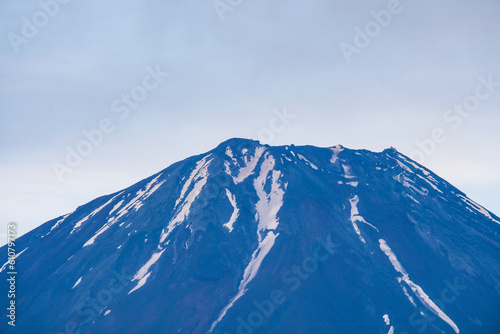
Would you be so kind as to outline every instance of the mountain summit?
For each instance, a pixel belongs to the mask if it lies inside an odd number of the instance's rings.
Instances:
[[[497,333],[500,326],[500,219],[434,173],[391,148],[378,153],[341,147],[285,146],[273,147],[242,139],[230,139],[210,152],[186,159],[126,189],[94,200],[65,215],[44,224],[17,240],[16,327],[9,326],[5,316],[0,325],[0,333],[222,333],[358,333]],[[7,262],[0,270],[2,291],[9,291]],[[1,293],[2,310],[8,307],[7,293]],[[4,246],[0,254],[8,253]]]

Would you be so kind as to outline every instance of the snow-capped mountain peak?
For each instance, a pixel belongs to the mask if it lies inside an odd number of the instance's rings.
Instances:
[[[365,150],[352,150],[339,145],[326,148],[310,146],[271,146],[244,139],[230,139],[209,152],[181,161],[126,189],[96,199],[42,225],[18,240],[19,285],[23,287],[18,298],[19,328],[22,332],[61,333],[70,328],[75,333],[373,333],[492,333],[499,323],[494,315],[500,304],[500,224],[500,219],[437,175],[392,148],[378,153]],[[7,272],[5,264],[0,270],[3,282]],[[2,334],[13,330],[1,323]]]

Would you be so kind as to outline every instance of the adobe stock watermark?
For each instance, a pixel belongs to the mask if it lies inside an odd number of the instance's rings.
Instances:
[[[84,129],[82,131],[83,138],[73,146],[66,146],[66,156],[64,162],[56,161],[52,162],[51,166],[59,182],[63,182],[66,174],[70,173],[76,168],[81,165],[84,159],[92,154],[95,148],[101,146],[104,141],[105,137],[116,130],[117,120],[106,117],[101,119],[96,127],[90,130]],[[145,67],[146,73],[143,77],[141,84],[135,85],[129,92],[121,94],[121,96],[113,100],[110,106],[110,111],[119,121],[123,121],[128,118],[131,112],[139,107],[141,103],[148,97],[150,93],[159,87],[159,86],[170,73],[161,71],[160,65],[156,65],[154,69],[150,66]]]
[[[486,77],[482,76],[478,77],[479,82],[471,95],[465,97],[461,103],[456,104],[451,108],[445,111],[442,118],[448,129],[441,127],[437,127],[432,130],[430,136],[421,140],[416,140],[415,143],[418,148],[411,152],[409,157],[421,164],[425,163],[426,159],[436,152],[438,145],[444,144],[448,139],[448,133],[452,130],[456,131],[461,127],[465,120],[470,118],[473,114],[472,113],[478,110],[483,102],[490,98],[497,90],[500,86],[500,82],[494,81],[493,75],[491,74]]]
[[[286,106],[280,110],[276,108],[272,111],[274,115],[269,122],[269,126],[261,129],[258,134],[257,139],[260,143],[265,145],[270,144],[274,141],[276,135],[284,131],[291,123],[291,121],[297,117],[297,115],[289,112]]]
[[[253,300],[254,311],[243,317],[238,315],[237,320],[238,324],[236,330],[236,334],[251,334],[264,324],[266,318],[270,318],[279,307],[287,300],[287,296],[299,289],[303,283],[310,279],[311,275],[315,273],[319,268],[319,264],[326,261],[335,254],[338,247],[331,239],[329,234],[325,240],[318,239],[316,246],[314,247],[312,256],[306,257],[298,264],[294,265],[283,273],[281,280],[286,289],[275,289],[271,291],[268,298],[261,301]]]
[[[12,31],[6,34],[12,48],[16,54],[20,51],[20,46],[28,44],[30,40],[34,39],[38,35],[39,31],[45,27],[50,21],[50,20],[58,15],[62,6],[66,5],[72,1],[70,0],[42,0],[38,2],[39,9],[30,17],[21,17],[22,24],[19,33],[12,32]]]
[[[339,46],[344,57],[349,65],[353,60],[353,56],[361,54],[361,51],[370,45],[372,41],[380,35],[382,31],[390,25],[394,16],[399,14],[404,10],[400,0],[390,0],[387,5],[387,8],[379,11],[373,10],[369,12],[373,19],[367,22],[362,30],[358,25],[353,28],[355,33],[352,44],[350,44],[344,41]]]
[[[435,300],[433,298],[433,302],[444,312],[446,311],[446,306],[456,302],[457,298],[462,294],[462,292],[468,289],[468,285],[462,285],[457,277],[451,282],[448,280],[444,280],[443,282],[445,286],[440,292],[439,299]],[[418,327],[417,332],[419,333],[423,333],[427,330],[428,326],[438,319],[442,319],[436,315],[427,310],[420,313],[420,311],[416,311],[410,315],[408,319],[409,323],[412,327]],[[398,334],[411,334],[405,331]]]
[[[17,225],[15,222],[12,222],[7,225],[7,254],[8,262],[6,263],[8,288],[7,295],[9,301],[7,311],[8,312],[6,316],[8,320],[8,325],[14,327],[16,326],[16,290],[17,274],[16,259],[18,255],[16,251]]]
[[[234,10],[234,9],[240,6],[244,3],[244,0],[214,0],[212,3],[213,7],[217,14],[220,20],[223,21],[225,17],[226,13],[235,11]]]

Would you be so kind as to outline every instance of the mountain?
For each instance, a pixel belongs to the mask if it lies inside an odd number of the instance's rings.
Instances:
[[[311,146],[265,146],[250,140],[232,138],[208,153],[188,158],[126,189],[94,200],[65,215],[45,223],[16,241],[16,326],[12,328],[4,314],[0,327],[0,333],[221,333],[393,333],[500,333],[500,219],[437,175],[391,148],[378,153],[341,147],[320,148]],[[9,307],[9,266],[7,262],[0,271],[2,309]],[[6,246],[0,249],[0,254],[8,254]]]

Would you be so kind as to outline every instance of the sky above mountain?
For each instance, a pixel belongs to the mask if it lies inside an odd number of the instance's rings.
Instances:
[[[0,7],[0,109],[1,239],[7,221],[17,221],[23,233],[100,195],[116,191],[150,175],[183,158],[209,150],[230,137],[256,138],[273,145],[300,144],[331,146],[338,144],[377,151],[393,146],[403,153],[418,160],[496,214],[500,213],[499,131],[500,73],[498,38],[500,3],[496,1],[351,1],[317,1],[312,3],[299,1],[188,1],[178,2],[150,1],[143,3],[132,1],[31,1],[1,2]]]

